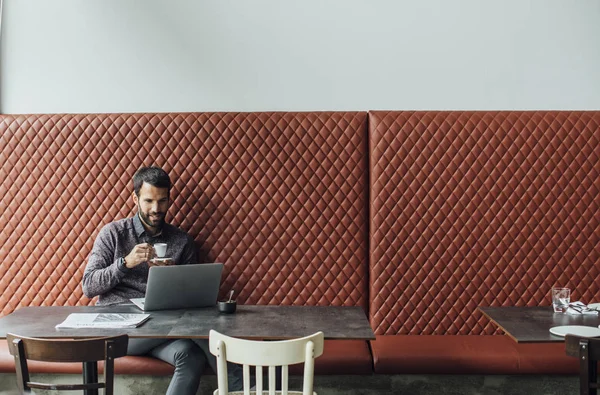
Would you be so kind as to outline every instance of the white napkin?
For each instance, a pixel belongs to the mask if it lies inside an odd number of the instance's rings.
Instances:
[[[596,310],[588,309],[587,305],[586,305],[579,301],[574,302],[570,303],[566,311],[567,314],[578,315],[584,314],[586,315],[590,314],[591,315],[597,315],[598,311]]]

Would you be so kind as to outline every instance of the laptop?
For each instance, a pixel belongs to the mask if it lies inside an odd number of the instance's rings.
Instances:
[[[154,266],[150,268],[145,298],[135,298],[130,300],[143,311],[174,309],[196,308],[216,305],[223,267],[222,263],[211,263],[209,264],[197,264],[162,266]]]

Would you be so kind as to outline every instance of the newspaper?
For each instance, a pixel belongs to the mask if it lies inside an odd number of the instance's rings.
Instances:
[[[146,321],[150,316],[150,314],[122,313],[72,313],[61,323],[55,326],[56,329],[76,328],[133,328],[137,327]]]

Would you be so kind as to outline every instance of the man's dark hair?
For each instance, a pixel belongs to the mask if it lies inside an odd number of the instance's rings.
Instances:
[[[155,187],[160,188],[166,188],[170,191],[171,186],[171,182],[169,176],[162,168],[156,167],[142,167],[134,174],[133,178],[134,190],[136,195],[138,196],[143,183],[147,183]]]

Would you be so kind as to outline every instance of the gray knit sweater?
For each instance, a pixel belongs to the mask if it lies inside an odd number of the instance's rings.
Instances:
[[[82,288],[85,295],[90,298],[98,296],[98,305],[107,305],[128,302],[130,298],[137,298],[145,296],[149,267],[145,262],[131,269],[127,268],[124,264],[124,259],[137,244],[148,243],[168,243],[166,257],[172,258],[176,264],[190,264],[197,263],[197,255],[193,240],[189,235],[180,229],[169,224],[164,225],[160,235],[153,237],[147,234],[137,214],[131,218],[122,219],[108,224],[101,229],[96,239],[83,276]]]

